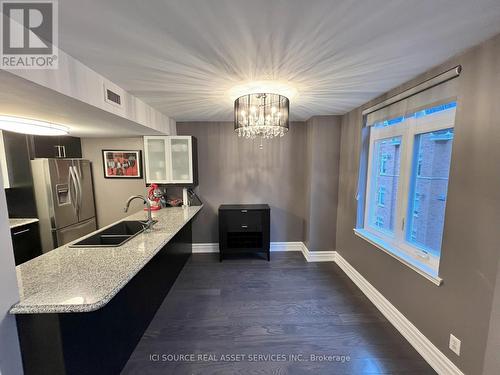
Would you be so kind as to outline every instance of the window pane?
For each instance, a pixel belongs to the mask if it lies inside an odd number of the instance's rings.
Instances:
[[[374,141],[373,146],[370,195],[369,200],[369,225],[376,230],[390,234],[394,233],[394,228],[397,194],[400,170],[401,137],[393,137]]]
[[[420,134],[415,137],[415,143],[413,159],[413,167],[411,181],[409,209],[408,215],[409,221],[407,228],[406,238],[409,243],[437,256],[440,254],[443,231],[448,182],[451,159],[452,142],[454,133],[452,128],[443,130]]]
[[[189,149],[189,139],[179,139],[171,138],[171,145],[172,161],[172,179],[178,181],[188,181],[192,178],[190,177],[189,158],[190,154]]]

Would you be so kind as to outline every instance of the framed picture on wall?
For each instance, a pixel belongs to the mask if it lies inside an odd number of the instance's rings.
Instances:
[[[104,177],[109,178],[142,179],[142,159],[140,150],[102,150],[103,156],[103,161]]]

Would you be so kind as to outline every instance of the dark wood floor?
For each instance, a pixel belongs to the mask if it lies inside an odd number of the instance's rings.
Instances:
[[[189,260],[121,374],[356,374],[403,374],[422,375],[435,373],[417,353],[334,263],[307,263],[299,252],[273,253],[271,262],[250,257],[229,259],[219,264],[217,254],[196,254]],[[311,355],[333,355],[322,362],[311,360]],[[222,358],[232,354],[246,355],[241,361],[224,361],[237,358]],[[194,362],[190,357],[178,360],[172,356],[195,354]],[[198,354],[214,355],[208,361],[198,360]],[[302,355],[291,360],[288,355]],[[274,361],[265,356],[275,354]],[[150,355],[158,355],[154,361]]]

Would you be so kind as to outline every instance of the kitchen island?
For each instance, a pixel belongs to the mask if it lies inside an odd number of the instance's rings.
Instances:
[[[20,301],[11,308],[10,313],[16,314],[22,351],[25,374],[119,374],[143,333],[174,282],[191,253],[191,220],[202,207],[167,208],[153,213],[153,218],[158,221],[151,232],[139,234],[120,247],[80,248],[69,248],[70,243],[16,267],[20,297]],[[145,213],[139,212],[128,217],[123,220],[143,220]]]

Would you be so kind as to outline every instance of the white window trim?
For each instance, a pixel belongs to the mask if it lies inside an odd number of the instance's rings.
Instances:
[[[387,244],[383,241],[377,238],[373,238],[375,236],[368,232],[363,229],[358,229],[354,228],[355,235],[359,237],[368,242],[382,251],[405,265],[436,285],[439,286],[443,283],[443,279],[438,276],[434,276],[429,272],[423,271],[423,265],[419,264],[415,261],[407,257],[404,252],[399,252],[398,256],[398,249],[389,249],[390,245]]]
[[[363,228],[355,228],[355,233],[385,252],[391,255],[438,285],[442,282],[438,275],[440,258],[408,243],[405,236],[407,219],[412,168],[412,162],[415,136],[421,134],[445,129],[454,128],[456,108],[453,108],[416,119],[409,118],[398,124],[381,128],[371,127],[368,154],[368,163]],[[394,235],[386,234],[369,225],[370,209],[370,200],[372,185],[373,146],[376,140],[401,136],[400,172],[398,184],[394,230]]]

